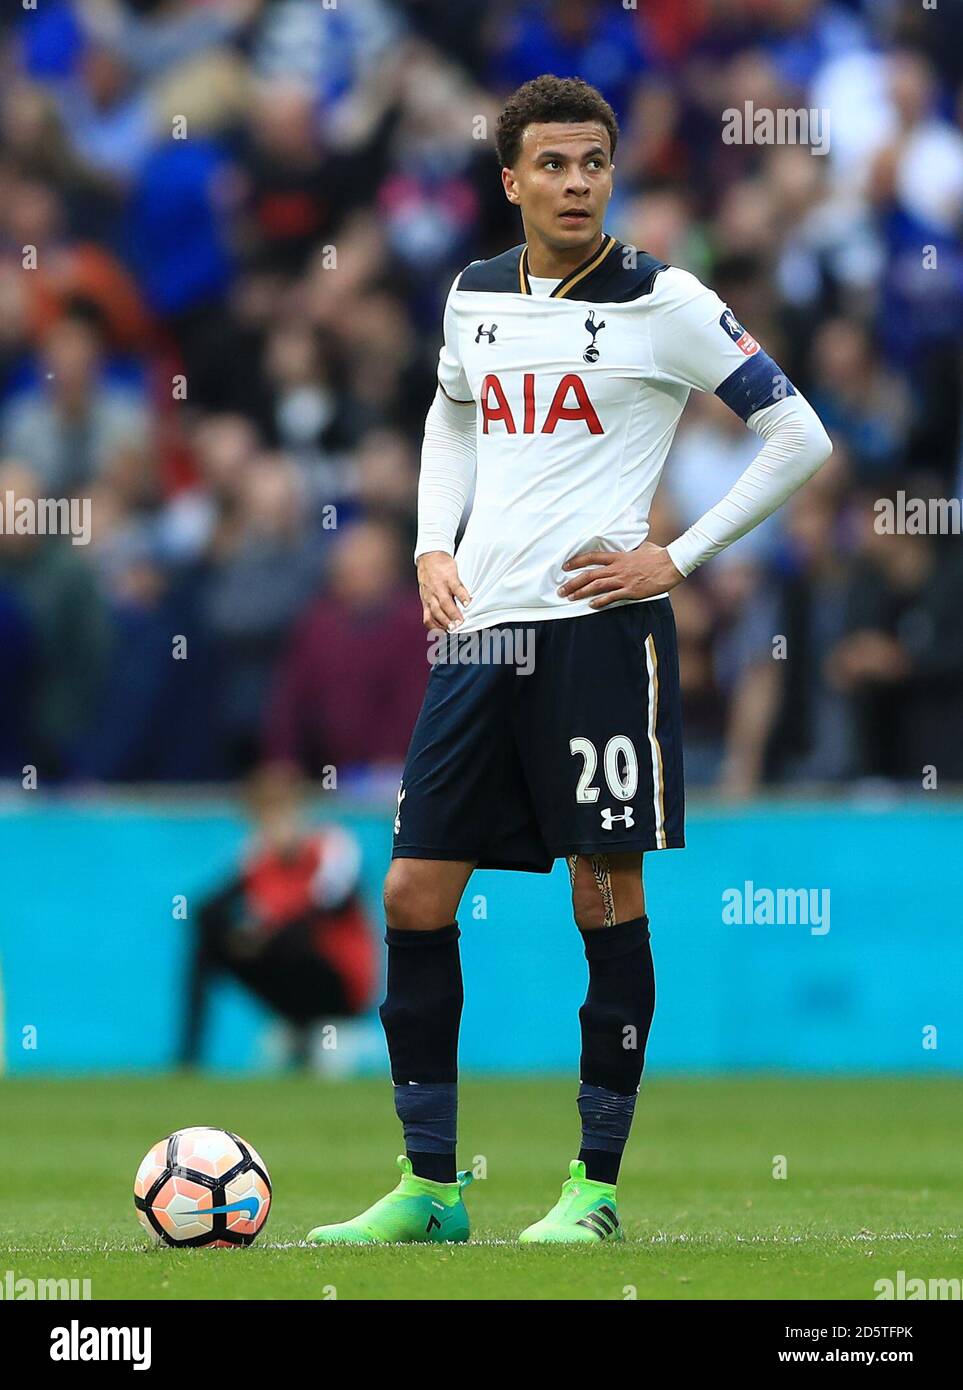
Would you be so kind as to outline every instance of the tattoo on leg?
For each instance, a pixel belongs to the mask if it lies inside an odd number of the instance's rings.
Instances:
[[[616,916],[611,879],[609,860],[607,855],[591,856],[590,861],[595,880],[603,901],[604,917],[603,924],[607,926],[616,924]]]
[[[570,879],[570,885],[574,891],[578,859],[578,855],[569,855],[566,860]]]

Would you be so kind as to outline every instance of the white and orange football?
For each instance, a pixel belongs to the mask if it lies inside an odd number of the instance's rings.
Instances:
[[[134,1203],[141,1223],[153,1240],[180,1247],[226,1247],[251,1245],[263,1227],[269,1213],[273,1193],[267,1168],[256,1150],[236,1134],[217,1128],[193,1127],[180,1130],[153,1145],[138,1168],[134,1184]]]

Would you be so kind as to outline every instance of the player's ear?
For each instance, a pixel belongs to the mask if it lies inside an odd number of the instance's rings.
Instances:
[[[520,201],[514,172],[511,168],[505,167],[501,172],[503,187],[507,198],[511,203],[516,204]]]

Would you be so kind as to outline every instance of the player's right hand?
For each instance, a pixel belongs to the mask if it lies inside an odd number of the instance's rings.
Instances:
[[[460,580],[454,558],[442,550],[422,554],[417,560],[417,574],[420,594],[423,606],[423,621],[426,628],[452,631],[461,626],[464,618],[457,600],[466,608],[471,601],[471,596]]]

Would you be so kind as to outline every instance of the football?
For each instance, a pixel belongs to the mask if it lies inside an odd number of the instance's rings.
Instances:
[[[143,1228],[156,1242],[179,1247],[217,1247],[248,1246],[256,1239],[268,1217],[273,1193],[267,1168],[256,1149],[232,1132],[216,1128],[193,1127],[179,1130],[154,1144],[141,1162],[134,1181],[134,1204]]]

